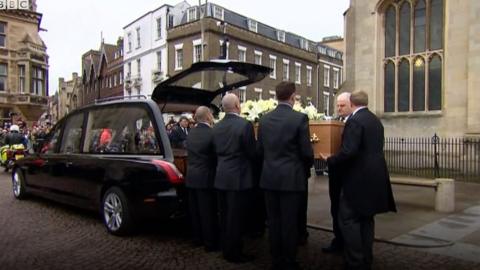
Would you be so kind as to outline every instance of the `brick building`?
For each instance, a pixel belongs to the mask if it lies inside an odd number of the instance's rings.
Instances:
[[[109,44],[102,42],[99,50],[91,50],[85,53],[82,57],[82,83],[83,85],[81,106],[93,103],[97,99],[123,95],[123,39],[119,38],[116,45]]]
[[[317,54],[316,43],[297,35],[267,25],[224,8],[208,2],[204,19],[200,20],[200,6],[191,6],[185,13],[179,25],[169,29],[167,34],[168,54],[168,75],[171,76],[190,66],[194,62],[202,60],[217,59],[222,57],[223,43],[226,42],[226,58],[241,61],[255,63],[271,67],[273,71],[267,78],[258,83],[236,90],[241,100],[254,99],[274,97],[275,86],[282,81],[291,81],[297,83],[298,98],[305,103],[312,101],[315,105],[324,104],[318,100],[317,63]],[[202,57],[201,33],[202,23],[204,31],[204,48]]]

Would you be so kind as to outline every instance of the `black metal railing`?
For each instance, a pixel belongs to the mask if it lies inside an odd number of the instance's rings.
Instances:
[[[390,174],[396,174],[432,178],[451,178],[458,180],[480,183],[480,138],[442,138],[436,135],[429,138],[386,138],[384,149],[386,159]]]

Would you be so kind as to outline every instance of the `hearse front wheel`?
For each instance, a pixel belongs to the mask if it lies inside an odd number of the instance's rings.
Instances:
[[[12,174],[12,188],[13,194],[15,198],[20,200],[24,199],[27,195],[25,188],[25,182],[24,178],[23,173],[20,169],[16,168]]]

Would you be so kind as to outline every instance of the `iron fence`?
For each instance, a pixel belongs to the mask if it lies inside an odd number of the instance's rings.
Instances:
[[[385,156],[389,170],[391,174],[396,174],[432,178],[451,178],[458,180],[480,183],[480,139],[476,138],[442,138],[436,135],[430,138],[386,138],[384,148]]]

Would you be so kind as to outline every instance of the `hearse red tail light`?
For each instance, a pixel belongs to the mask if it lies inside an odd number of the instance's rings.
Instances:
[[[169,162],[162,160],[152,160],[152,163],[160,167],[164,170],[167,175],[169,181],[173,184],[180,184],[184,183],[184,178],[182,173],[177,169],[175,165]]]

